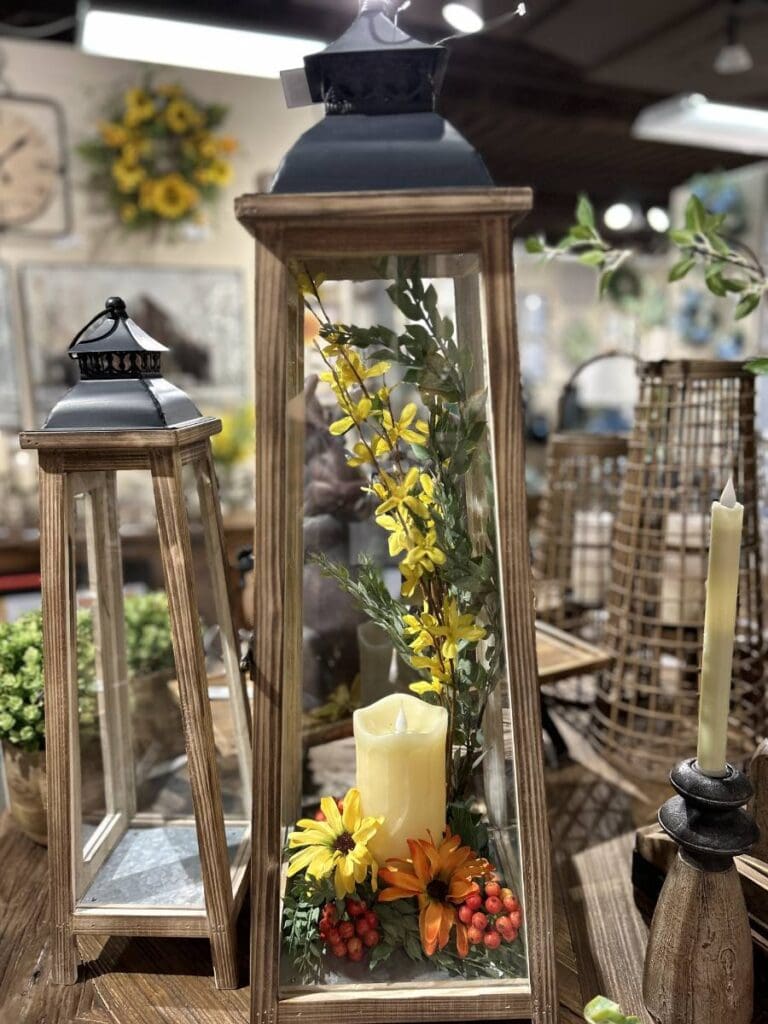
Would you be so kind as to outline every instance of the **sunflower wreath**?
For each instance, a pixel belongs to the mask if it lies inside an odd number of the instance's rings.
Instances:
[[[136,230],[188,222],[201,223],[205,221],[205,206],[211,204],[232,179],[233,171],[228,157],[237,149],[237,142],[230,136],[214,134],[227,115],[227,108],[221,105],[200,103],[175,84],[147,84],[129,89],[110,106],[108,118],[99,123],[97,136],[82,142],[78,152],[93,167],[89,185],[102,195],[125,227]]]

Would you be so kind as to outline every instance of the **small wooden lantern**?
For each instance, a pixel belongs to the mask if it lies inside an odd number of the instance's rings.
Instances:
[[[78,361],[81,379],[54,408],[42,430],[21,434],[21,446],[39,452],[52,949],[54,983],[74,983],[78,973],[77,934],[198,937],[210,938],[216,984],[223,989],[237,986],[235,919],[247,885],[250,842],[249,809],[250,741],[248,711],[226,589],[222,524],[209,438],[221,429],[219,420],[202,417],[188,397],[161,377],[160,357],[166,349],[129,319],[123,301],[113,297],[73,343],[70,354]],[[118,476],[126,472],[147,474],[155,494],[158,547],[164,570],[177,679],[178,719],[159,722],[160,731],[180,731],[174,759],[148,765],[146,751],[134,746],[132,722],[136,701],[127,663],[117,491]],[[210,592],[220,645],[216,720],[229,715],[230,757],[238,798],[225,800],[222,791],[224,756],[215,739],[202,622],[211,630],[210,612],[201,615],[199,597]],[[209,580],[204,592],[196,581],[191,521],[202,536]],[[88,704],[95,704],[95,726],[84,715],[82,676],[87,669],[96,679]],[[95,665],[84,665],[83,630],[92,628]],[[77,610],[79,580],[92,601],[88,619]],[[170,703],[168,687],[158,694],[157,714]]]
[[[541,759],[541,729],[527,535],[521,393],[512,266],[512,230],[531,206],[529,189],[495,189],[477,153],[433,109],[446,51],[422,44],[400,32],[386,14],[394,5],[364,0],[357,22],[326,52],[307,59],[306,68],[313,99],[325,101],[328,114],[286,157],[270,195],[250,195],[237,200],[237,217],[256,239],[256,535],[253,677],[255,685],[252,1022],[347,1018],[362,1022],[491,1018],[552,1024],[556,1019],[551,872]],[[357,787],[349,740],[312,749],[315,778],[324,772],[329,787],[306,785],[299,714],[315,686],[328,692],[352,680],[341,673],[350,630],[345,630],[336,595],[340,582],[381,626],[383,619],[400,656],[416,669],[415,699],[391,671],[392,694],[356,713]],[[491,881],[485,904],[492,935],[467,934],[470,904],[459,913],[465,881],[445,879],[424,864],[417,849],[440,846],[446,815],[464,844],[476,851],[486,842],[502,883]],[[370,557],[350,555],[350,516],[341,485],[323,490],[328,500],[320,524],[316,506],[329,454],[318,461],[310,432],[326,420],[358,497],[373,490],[366,521],[354,523],[357,549]],[[423,900],[404,899],[393,879],[383,836],[394,849],[396,830],[431,815],[432,829],[401,832],[396,842],[422,873]],[[424,614],[435,634],[408,642],[402,613]],[[468,723],[461,739],[453,716],[459,707],[479,708],[483,737]],[[443,616],[461,612],[464,638],[455,649],[435,638],[456,634]],[[331,836],[316,865],[308,859],[313,836]],[[447,542],[447,504],[455,500],[453,546]],[[466,815],[459,821],[448,793],[462,793]],[[474,580],[449,577],[461,558]],[[389,525],[396,533],[388,548],[378,540]],[[374,503],[393,496],[374,522]],[[331,797],[345,798],[341,820]],[[482,592],[486,612],[472,613]],[[401,498],[415,498],[385,518]],[[312,816],[322,795],[321,825]],[[378,889],[370,859],[380,864]]]
[[[685,757],[695,745],[698,719],[698,682],[707,576],[709,507],[730,476],[745,507],[729,737],[732,762],[749,754],[765,731],[765,648],[758,523],[757,443],[754,418],[755,378],[738,362],[684,360],[641,364],[640,393],[614,533],[605,643],[616,655],[612,669],[600,677],[590,728],[596,746],[618,766],[651,781],[665,781],[670,764]]]

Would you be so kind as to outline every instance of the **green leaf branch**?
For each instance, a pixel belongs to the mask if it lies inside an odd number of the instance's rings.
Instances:
[[[768,288],[765,269],[752,251],[741,243],[734,243],[722,233],[725,214],[710,214],[697,196],[691,196],[685,208],[685,227],[669,231],[669,239],[680,249],[681,259],[670,269],[669,281],[683,280],[695,267],[703,267],[706,287],[715,296],[722,298],[732,294],[738,297],[734,315],[737,320],[747,317],[758,307]]]
[[[605,240],[597,229],[594,207],[588,197],[582,194],[578,199],[575,213],[576,223],[571,226],[565,236],[553,246],[548,245],[543,239],[535,236],[527,238],[525,245],[529,253],[542,255],[548,260],[564,257],[571,258],[586,266],[591,267],[599,272],[599,294],[601,298],[605,295],[613,277],[623,264],[635,254],[631,248],[617,248]]]
[[[667,236],[680,252],[680,258],[669,271],[668,279],[671,283],[682,280],[696,268],[703,268],[706,287],[715,297],[722,298],[732,295],[738,299],[735,308],[735,320],[743,319],[756,310],[768,289],[768,277],[765,269],[755,254],[745,244],[728,239],[723,233],[725,215],[709,213],[699,198],[693,195],[686,205],[683,227],[670,229]],[[557,258],[572,258],[599,271],[599,297],[604,296],[616,271],[634,256],[634,249],[614,247],[602,237],[597,229],[594,209],[589,199],[583,195],[578,198],[575,215],[576,221],[563,238],[551,246],[538,236],[526,239],[526,250],[550,260]],[[768,365],[761,362],[755,372],[768,372]]]

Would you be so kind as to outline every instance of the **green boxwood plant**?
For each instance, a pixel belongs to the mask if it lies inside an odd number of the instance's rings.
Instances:
[[[42,638],[42,617],[39,611],[25,613],[13,623],[0,623],[0,740],[28,752],[42,751],[45,745],[44,700]],[[125,597],[126,650],[129,670],[134,677],[174,667],[167,598],[163,592]],[[95,650],[93,639],[93,620],[89,610],[77,612],[78,701],[80,725],[85,728],[95,725],[97,717]]]

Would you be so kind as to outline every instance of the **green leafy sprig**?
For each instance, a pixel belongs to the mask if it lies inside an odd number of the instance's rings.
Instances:
[[[282,935],[286,950],[305,984],[317,981],[321,972],[323,947],[319,932],[320,913],[324,904],[335,901],[335,893],[330,879],[318,880],[303,873],[290,879],[284,896],[282,926]]]
[[[586,266],[593,268],[599,272],[598,289],[601,298],[605,295],[615,274],[635,253],[632,249],[615,247],[605,240],[597,230],[594,207],[588,197],[582,194],[578,199],[575,213],[576,223],[571,226],[565,236],[553,246],[549,246],[543,239],[534,236],[527,239],[525,245],[528,253],[544,255],[548,261],[560,257],[569,257]]]
[[[738,296],[734,315],[737,320],[747,317],[758,307],[768,288],[765,269],[752,251],[740,243],[734,244],[722,234],[722,229],[727,215],[709,213],[697,196],[691,196],[686,205],[684,228],[669,231],[670,240],[680,249],[681,259],[670,269],[669,281],[683,280],[697,265],[703,267],[705,283],[709,291],[717,297],[725,297],[730,294]]]
[[[306,271],[300,276],[309,304],[318,320],[320,337],[340,350],[357,350],[370,364],[382,360],[399,364],[404,370],[403,381],[416,387],[427,411],[429,429],[423,443],[410,443],[393,454],[399,468],[415,464],[432,479],[434,493],[430,513],[438,549],[448,554],[412,602],[418,611],[423,601],[439,620],[446,597],[455,600],[461,614],[469,614],[486,631],[482,647],[470,642],[462,645],[452,667],[452,677],[441,695],[426,694],[424,699],[445,704],[449,715],[447,766],[452,798],[465,795],[482,746],[481,726],[488,696],[496,682],[501,652],[495,540],[492,517],[485,516],[480,537],[470,535],[466,480],[471,472],[474,484],[490,488],[490,466],[483,443],[487,431],[485,392],[471,388],[472,354],[468,345],[458,345],[453,321],[440,313],[436,287],[422,279],[418,260],[399,259],[394,280],[385,291],[406,321],[401,334],[380,325],[365,327],[330,322],[322,303],[318,284]],[[355,574],[320,557],[318,561],[325,572],[355,599],[364,612],[387,632],[399,653],[409,664],[414,655],[403,622],[410,604],[390,597],[378,568],[366,561]],[[358,428],[365,441],[369,424]],[[387,266],[377,268],[383,278],[387,273]],[[372,395],[373,409],[378,410],[376,395]]]

